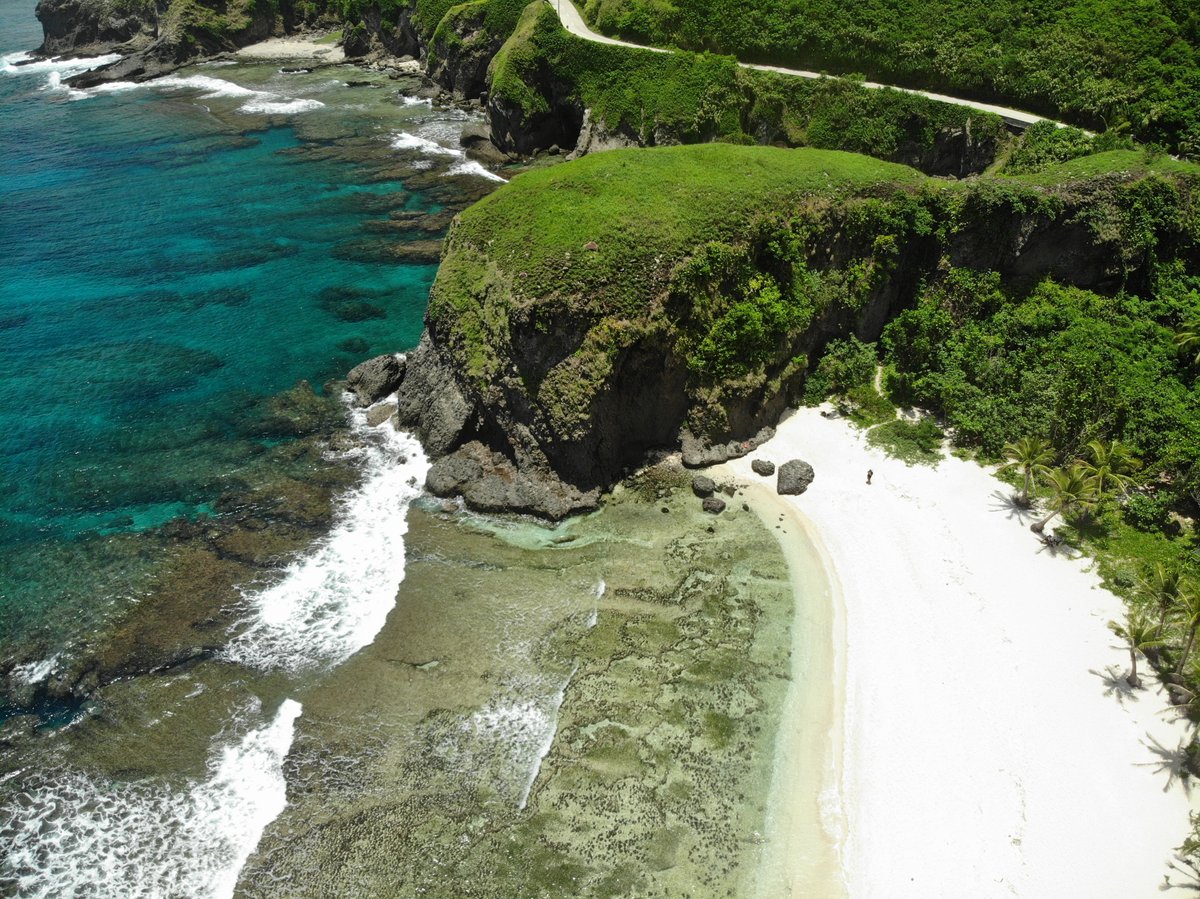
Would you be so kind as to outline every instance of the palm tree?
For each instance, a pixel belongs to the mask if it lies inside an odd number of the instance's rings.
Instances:
[[[1022,472],[1024,479],[1023,488],[1019,497],[1019,503],[1029,506],[1033,477],[1050,474],[1050,466],[1054,460],[1054,454],[1049,442],[1043,438],[1025,437],[1015,442],[1009,443],[1003,449],[1004,454],[1010,461],[998,469],[1003,470],[1016,468]]]
[[[1181,590],[1186,584],[1182,567],[1177,563],[1165,564],[1161,562],[1156,562],[1138,584],[1138,592],[1148,599],[1152,600],[1159,610],[1158,627],[1160,631],[1165,627],[1166,617],[1179,598]]]
[[[1130,613],[1123,625],[1115,621],[1109,621],[1108,626],[1115,635],[1127,643],[1130,652],[1131,670],[1126,679],[1131,688],[1140,689],[1142,684],[1137,672],[1137,654],[1161,645],[1162,641],[1159,630],[1139,614]]]
[[[1065,469],[1058,469],[1050,472],[1047,479],[1053,494],[1049,503],[1050,512],[1041,520],[1031,525],[1031,530],[1040,534],[1055,515],[1066,515],[1077,508],[1087,508],[1095,504],[1096,498],[1092,480],[1079,463],[1074,463]]]
[[[1140,468],[1142,464],[1125,445],[1114,439],[1110,443],[1095,439],[1087,444],[1086,448],[1090,461],[1080,463],[1092,482],[1095,493],[1100,497],[1107,495],[1111,486],[1124,492],[1132,482],[1130,473]]]
[[[1187,639],[1176,668],[1176,673],[1182,673],[1194,646],[1197,632],[1200,627],[1200,587],[1190,580],[1181,585],[1177,601],[1177,608],[1182,617],[1184,626],[1187,630]]]
[[[1180,351],[1191,357],[1191,364],[1200,365],[1200,317],[1184,323],[1175,333],[1175,342]]]

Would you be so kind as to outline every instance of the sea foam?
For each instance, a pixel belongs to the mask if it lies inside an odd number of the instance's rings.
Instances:
[[[361,486],[341,499],[335,527],[308,555],[293,563],[276,585],[246,595],[251,617],[248,627],[225,649],[226,658],[259,669],[301,670],[340,663],[374,640],[393,606],[398,585],[404,579],[408,505],[421,494],[429,464],[416,438],[395,430],[388,421],[378,427],[367,426],[365,409],[351,412],[353,428],[368,441],[361,453],[366,476]]]
[[[224,899],[233,895],[239,873],[267,825],[286,807],[286,785],[281,766],[293,740],[295,722],[302,710],[299,702],[284,700],[273,719],[235,739],[215,744],[206,778],[179,788],[163,782],[114,783],[78,773],[42,777],[21,795],[22,801],[0,811],[0,890],[31,899],[102,896],[144,899],[179,896],[191,899]]]
[[[405,132],[394,134],[390,145],[397,150],[414,150],[426,157],[448,157],[456,160],[444,174],[448,176],[459,175],[474,175],[507,184],[505,179],[491,172],[475,160],[467,160],[465,151],[459,148],[447,147],[434,138],[444,136],[444,128],[429,137]],[[432,127],[426,130],[434,131]]]
[[[97,93],[118,91],[141,86],[172,90],[198,90],[200,99],[213,99],[220,98],[245,99],[244,103],[237,107],[237,111],[248,114],[273,115],[287,115],[303,113],[322,108],[325,104],[318,100],[305,98],[294,98],[268,91],[252,89],[218,77],[197,74],[184,76],[171,75],[138,85],[126,82],[118,82],[112,85],[101,85],[80,94],[90,96]]]
[[[81,73],[100,66],[115,62],[121,58],[120,54],[110,54],[94,57],[38,59],[28,52],[23,51],[5,55],[0,60],[2,64],[0,71],[11,75],[56,73],[67,76]]]

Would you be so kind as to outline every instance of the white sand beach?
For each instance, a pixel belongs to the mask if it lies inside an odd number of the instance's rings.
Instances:
[[[821,619],[837,645],[824,664],[838,710],[819,714],[836,729],[823,740],[834,787],[821,802],[848,896],[862,898],[1001,897],[1117,899],[1195,894],[1164,885],[1170,859],[1187,832],[1191,801],[1178,772],[1189,731],[1156,690],[1131,691],[1124,682],[1129,656],[1105,625],[1124,611],[1120,599],[1102,588],[1085,559],[1075,560],[1042,546],[1008,498],[1013,491],[978,464],[948,458],[936,468],[906,466],[872,449],[853,425],[804,408],[782,422],[776,437],[751,456],[728,464],[740,481],[765,484],[770,490],[747,490],[747,499],[784,532],[807,528],[830,565],[832,611]],[[807,460],[817,477],[804,496],[775,496],[774,480],[751,473],[750,458]],[[825,866],[804,860],[786,865],[794,896],[833,895],[836,884],[820,884]],[[813,778],[798,777],[791,786],[794,822],[813,821]],[[786,827],[796,857],[812,853],[810,827]],[[801,753],[797,766],[824,764]],[[864,483],[868,467],[875,471],[874,484]]]
[[[331,42],[319,43],[317,39],[304,36],[290,36],[292,37],[272,38],[240,48],[235,55],[247,59],[272,60],[308,60],[329,63],[339,63],[345,60],[343,49]]]

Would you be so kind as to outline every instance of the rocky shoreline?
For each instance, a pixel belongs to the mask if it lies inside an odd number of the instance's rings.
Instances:
[[[104,686],[141,675],[179,669],[215,655],[226,645],[241,614],[237,587],[266,584],[279,577],[286,564],[329,530],[334,518],[334,498],[360,481],[362,474],[352,460],[363,439],[349,428],[336,384],[318,396],[306,381],[246,411],[240,427],[248,435],[291,438],[266,449],[237,474],[240,486],[225,490],[213,504],[215,515],[175,519],[157,529],[120,536],[115,552],[161,560],[140,601],[84,644],[59,652],[47,676],[32,682],[23,671],[45,656],[45,651],[7,660],[0,668],[0,709],[8,713],[0,741],[7,744],[31,734],[46,718],[81,705]]]

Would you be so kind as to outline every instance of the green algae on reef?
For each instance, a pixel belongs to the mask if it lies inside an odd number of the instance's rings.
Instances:
[[[793,598],[779,545],[753,514],[733,508],[719,518],[704,514],[677,474],[656,468],[617,493],[603,510],[550,531],[528,524],[498,526],[430,508],[411,510],[407,574],[388,624],[376,640],[303,698],[305,710],[287,767],[290,806],[266,832],[240,881],[239,895],[499,897],[743,895],[754,879],[768,797],[776,727],[789,679]]]

